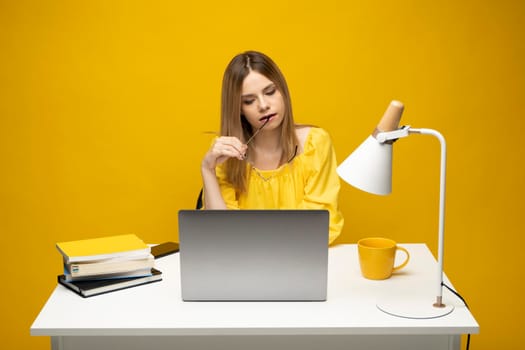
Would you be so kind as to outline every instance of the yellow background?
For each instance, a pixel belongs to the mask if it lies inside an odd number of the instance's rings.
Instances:
[[[200,184],[199,163],[211,140],[207,130],[218,130],[220,83],[224,68],[234,54],[249,49],[264,51],[276,60],[289,81],[297,121],[321,125],[332,134],[339,162],[357,146],[375,126],[391,99],[399,99],[407,105],[402,123],[442,131],[449,146],[445,270],[455,286],[468,301],[482,331],[471,339],[474,349],[516,349],[523,343],[524,303],[523,271],[524,195],[525,6],[523,0],[361,1],[306,1],[220,2],[144,1],[1,1],[0,6],[0,230],[2,241],[3,282],[0,291],[2,348],[48,349],[50,343],[47,337],[29,337],[29,328],[54,287],[62,264],[54,242],[132,232],[151,243],[177,239],[177,210],[193,207]],[[395,143],[394,194],[378,198],[343,184],[341,206],[347,221],[340,242],[354,243],[363,236],[384,235],[401,242],[425,242],[436,252],[439,157],[439,143],[432,137],[416,135]]]

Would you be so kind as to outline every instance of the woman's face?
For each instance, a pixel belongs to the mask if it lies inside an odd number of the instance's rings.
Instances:
[[[258,128],[264,124],[268,118],[268,122],[263,130],[269,130],[274,129],[280,126],[283,120],[285,110],[283,97],[275,84],[263,75],[252,70],[243,81],[241,95],[241,112],[253,128]]]

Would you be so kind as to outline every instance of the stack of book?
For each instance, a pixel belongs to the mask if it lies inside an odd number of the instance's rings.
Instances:
[[[64,273],[58,276],[58,282],[82,296],[87,297],[161,280],[161,272],[154,268],[154,259],[150,247],[135,235],[130,234],[64,242],[57,243],[56,246],[63,258]]]

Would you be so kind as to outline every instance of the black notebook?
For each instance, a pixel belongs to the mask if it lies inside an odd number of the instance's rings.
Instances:
[[[73,281],[69,282],[65,280],[65,276],[60,274],[57,278],[59,283],[75,292],[83,297],[87,297],[124,289],[150,283],[160,281],[162,280],[162,273],[153,267],[151,270],[152,274],[147,276],[124,278],[119,278],[95,280]]]

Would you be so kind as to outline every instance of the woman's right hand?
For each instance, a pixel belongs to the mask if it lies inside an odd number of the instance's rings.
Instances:
[[[206,154],[202,162],[202,167],[207,169],[214,170],[216,166],[224,162],[229,158],[236,158],[240,160],[244,160],[247,148],[247,145],[244,144],[236,137],[221,136],[221,137],[216,138],[212,145]]]

